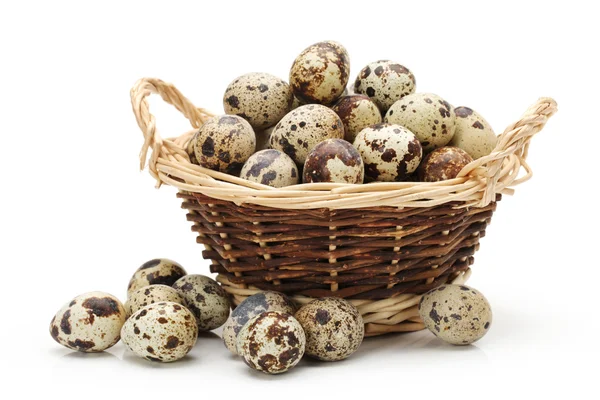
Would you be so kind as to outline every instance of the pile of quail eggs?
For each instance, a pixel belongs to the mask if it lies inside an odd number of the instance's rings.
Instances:
[[[308,46],[294,61],[289,74],[289,83],[268,73],[248,73],[233,80],[226,89],[223,99],[225,115],[212,117],[197,131],[187,148],[190,161],[203,167],[231,174],[250,181],[274,187],[283,187],[301,183],[346,183],[355,184],[376,182],[418,181],[431,182],[455,178],[462,168],[474,159],[490,154],[496,145],[497,138],[488,122],[478,113],[467,107],[454,107],[443,98],[433,93],[417,93],[415,76],[407,67],[393,61],[383,60],[370,63],[359,71],[352,87],[348,88],[350,65],[348,53],[341,44],[329,40]]]

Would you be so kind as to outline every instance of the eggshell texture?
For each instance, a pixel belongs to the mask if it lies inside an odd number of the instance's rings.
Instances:
[[[305,49],[295,60],[290,71],[290,84],[294,94],[301,102],[310,103],[330,104],[342,94],[348,82],[350,67],[349,57],[347,51],[341,44],[331,41],[327,41],[314,44]]]
[[[344,136],[344,128],[342,122],[336,113],[325,106],[313,104],[301,106],[287,114],[275,127],[270,138],[270,147],[282,151],[292,158],[297,165],[302,166],[304,163],[309,152],[319,143],[327,139],[334,138],[342,139]]]
[[[232,353],[237,354],[236,342],[236,338],[242,328],[249,320],[266,311],[277,311],[289,314],[293,314],[296,309],[294,303],[285,295],[281,293],[269,291],[260,292],[247,298],[243,301],[232,311],[230,320],[226,324],[223,329],[223,336],[226,346]]]
[[[455,345],[464,345],[472,343],[483,337],[489,330],[492,320],[492,310],[487,300],[479,291],[464,285],[443,285],[430,291],[423,296],[419,304],[419,313],[426,327],[442,340]]]
[[[177,290],[184,299],[187,306],[196,318],[199,330],[204,331],[209,331],[217,328],[223,325],[226,321],[229,315],[230,309],[230,302],[227,294],[217,282],[210,278],[202,275],[192,274],[183,277],[173,284],[173,288]]]
[[[369,64],[360,71],[355,81],[354,88],[355,92],[369,96],[377,105],[384,114],[395,102],[403,97],[415,92],[416,86],[416,81],[412,72],[402,65],[388,60],[381,60]]]
[[[288,84],[284,81],[272,75],[265,73],[249,73],[239,77],[229,84],[225,92],[223,100],[224,110],[226,114],[238,115],[248,121],[253,128],[258,129],[264,129],[277,123],[286,113],[290,111],[293,99],[293,94]]]
[[[179,264],[174,261],[164,258],[150,260],[137,269],[130,280],[128,287],[128,298],[131,293],[143,287],[151,285],[159,284],[171,286],[179,279],[187,274],[184,268]]]
[[[308,155],[304,165],[303,174],[303,183],[310,183],[325,182],[334,183],[345,183],[358,184],[363,182],[364,176],[364,165],[360,153],[349,143],[342,139],[327,139],[314,147]]]
[[[287,155],[279,150],[271,149],[267,149],[258,152],[251,156],[244,165],[241,172],[240,177],[247,180],[278,188],[291,185],[297,184],[299,180],[299,174],[298,169],[293,160]]]
[[[135,354],[150,361],[163,362],[171,362],[181,359],[192,349],[196,342],[198,334],[198,330],[194,316],[191,311],[179,304],[172,302],[161,302],[149,305],[139,310],[131,316],[123,326],[121,333],[124,344]]]
[[[463,150],[459,148],[450,146],[446,146],[435,150],[426,155],[419,167],[417,173],[420,181],[427,182],[433,182],[451,179],[455,178],[462,169],[473,160],[471,156]]]
[[[141,309],[151,304],[161,302],[174,302],[185,306],[185,301],[181,295],[173,288],[169,286],[157,284],[143,287],[131,293],[124,306],[128,316],[129,316]]]
[[[456,127],[454,135],[449,144],[452,146],[458,147],[466,151],[474,160],[490,154],[497,144],[497,137],[490,125],[482,116],[473,110],[467,107],[462,106],[454,108]]]
[[[377,105],[368,97],[364,95],[350,95],[339,99],[331,109],[338,114],[345,128],[345,139],[351,143],[355,140],[357,134],[363,129],[371,125],[382,123],[382,118],[381,113]]]
[[[254,153],[256,145],[256,139],[254,131],[248,122],[239,116],[233,115],[227,115],[212,117],[205,122],[199,130],[194,146],[195,155],[200,165],[206,168],[235,175],[239,175],[240,170],[246,160]]]
[[[404,97],[392,105],[384,118],[384,122],[402,125],[414,133],[420,142],[425,152],[444,146],[449,143],[453,136],[455,131],[455,118],[452,106],[440,97],[434,94],[428,93],[416,93]]]
[[[354,146],[360,153],[364,162],[365,182],[378,181],[400,181],[404,180],[417,169],[422,157],[422,149],[421,145],[413,133],[401,126],[392,124],[378,124],[363,129],[357,136],[354,142]]]
[[[82,294],[63,306],[56,314],[50,324],[50,334],[58,343],[70,349],[82,352],[99,352],[111,347],[119,341],[121,328],[126,321],[126,312],[120,301],[115,297],[107,293],[97,291]]]
[[[306,355],[325,361],[337,361],[347,358],[358,349],[364,338],[364,323],[362,317],[356,307],[344,299],[334,297],[317,299],[301,307],[295,316],[302,326],[306,335]]]
[[[266,311],[255,317],[242,327],[237,338],[237,351],[244,359],[247,365],[254,369],[270,374],[277,374],[285,372],[294,367],[300,360],[304,354],[306,340],[304,330],[298,321],[289,314],[273,311]]]

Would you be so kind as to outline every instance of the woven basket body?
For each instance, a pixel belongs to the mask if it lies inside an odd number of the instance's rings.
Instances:
[[[365,321],[367,335],[424,329],[416,309],[422,293],[447,282],[462,283],[468,279],[474,254],[502,194],[512,194],[512,187],[528,179],[532,173],[525,160],[530,139],[556,110],[556,102],[545,97],[529,108],[520,120],[506,129],[492,154],[474,161],[465,167],[455,180],[432,183],[406,182],[363,185],[314,184],[278,189],[250,182],[191,164],[185,150],[195,129],[176,138],[163,140],[156,131],[154,118],[149,112],[146,97],[156,92],[183,113],[197,130],[211,114],[194,106],[173,86],[156,79],[142,79],[131,91],[134,114],[146,139],[140,157],[142,169],[145,165],[148,150],[152,149],[149,167],[159,186],[164,183],[177,187],[193,231],[197,233],[197,242],[204,245],[202,256],[211,261],[211,270],[236,304],[248,296],[263,290],[283,291],[301,304],[309,302],[312,298],[332,296],[347,298],[357,306]],[[527,173],[519,177],[522,167]]]

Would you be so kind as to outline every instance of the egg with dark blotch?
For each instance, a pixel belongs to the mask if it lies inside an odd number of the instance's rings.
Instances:
[[[295,96],[303,103],[309,103],[330,104],[342,95],[348,82],[350,69],[350,63],[347,51],[341,44],[331,41],[324,41],[312,45],[305,49],[295,60],[290,71],[290,85]]]
[[[359,151],[364,163],[366,182],[378,181],[391,182],[404,180],[417,169],[422,157],[422,149],[421,145],[413,133],[400,125],[388,124],[378,124],[363,129],[357,136],[353,145]]]
[[[270,136],[270,147],[285,152],[299,166],[303,166],[309,152],[319,143],[327,139],[334,138],[342,139],[344,136],[344,128],[342,122],[337,114],[329,108],[322,105],[314,104],[310,104],[301,106],[287,114],[275,127]]]
[[[139,288],[130,294],[124,306],[128,316],[132,315],[140,309],[155,303],[168,301],[177,303],[185,306],[185,301],[183,298],[173,287],[159,284]]]
[[[398,124],[408,129],[413,132],[421,143],[424,152],[428,152],[436,148],[442,147],[449,143],[453,136],[455,131],[455,117],[453,107],[446,101],[437,95],[429,93],[416,93],[404,97],[393,104],[384,117],[384,122]]]
[[[489,302],[479,291],[464,285],[443,285],[424,294],[418,306],[420,316],[427,328],[439,338],[454,345],[467,345],[480,339],[488,332],[492,322],[492,312]]]
[[[305,162],[303,170],[303,183],[310,183],[326,182],[330,183],[343,183],[358,184],[363,182],[364,176],[364,165],[360,153],[349,143],[342,139],[327,139],[314,147],[308,155]]]
[[[354,89],[355,93],[363,94],[369,96],[377,105],[384,114],[397,100],[415,92],[416,86],[416,81],[412,72],[402,65],[388,60],[381,60],[369,64],[361,70],[356,79],[354,85]]]
[[[293,185],[299,183],[299,174],[297,166],[291,158],[281,151],[273,149],[266,149],[256,153],[249,158],[244,165],[240,174],[240,178],[250,181],[278,188]]]
[[[201,166],[213,170],[227,173],[238,176],[242,166],[247,159],[254,153],[256,145],[256,136],[250,124],[244,119],[235,115],[226,115],[224,116],[216,116],[209,119],[203,124],[195,138],[194,149],[196,158]]]
[[[172,260],[164,258],[158,258],[146,262],[136,270],[129,282],[127,292],[129,297],[131,293],[143,287],[151,285],[159,284],[171,286],[179,279],[187,274],[184,268],[179,264]]]
[[[217,328],[221,326],[227,321],[231,307],[228,295],[225,291],[217,282],[210,278],[199,274],[193,274],[182,277],[172,285],[184,299],[187,307],[195,315],[199,331],[209,331]]]
[[[446,180],[455,178],[463,168],[473,160],[469,154],[460,148],[450,146],[446,146],[435,150],[425,156],[417,171],[418,176],[420,181],[425,182],[433,182]]]
[[[338,114],[345,128],[345,139],[351,143],[355,140],[357,134],[363,129],[371,125],[377,124],[382,122],[382,118],[381,113],[378,107],[368,96],[362,95],[351,95],[340,98],[332,107],[332,110]]]
[[[454,135],[449,145],[461,148],[467,152],[474,160],[490,154],[497,144],[497,137],[489,123],[477,112],[467,107],[462,106],[454,108],[456,127]]]

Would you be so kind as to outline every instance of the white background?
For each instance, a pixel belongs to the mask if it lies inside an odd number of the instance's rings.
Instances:
[[[598,355],[598,315],[597,197],[591,195],[598,178],[600,64],[596,60],[600,32],[594,11],[574,0],[559,7],[552,2],[425,2],[413,1],[331,2],[306,0],[265,4],[258,1],[171,2],[2,2],[0,9],[0,67],[1,267],[0,392],[3,398],[21,398],[28,393],[48,398],[162,398],[166,395],[208,399],[238,398],[319,398],[327,396],[382,398],[488,398],[556,394],[579,398],[594,388],[592,370]],[[356,355],[343,362],[325,364],[305,360],[289,374],[271,377],[253,371],[229,354],[215,335],[204,336],[186,360],[166,366],[135,359],[121,344],[99,355],[78,354],[58,346],[48,334],[48,323],[60,306],[76,295],[91,290],[105,290],[124,299],[128,279],[137,267],[150,258],[167,257],[179,261],[192,273],[208,273],[198,245],[172,188],[155,189],[148,173],[139,173],[137,156],[143,140],[130,109],[129,89],[139,77],[154,76],[175,83],[195,104],[222,113],[221,98],[226,85],[239,74],[261,70],[286,78],[293,59],[305,46],[327,38],[342,42],[350,52],[353,77],[369,61],[387,58],[403,63],[416,74],[418,91],[437,92],[456,106],[467,105],[481,112],[499,133],[541,95],[555,97],[560,111],[532,143],[529,161],[535,177],[501,202],[476,259],[470,284],[485,293],[494,308],[494,322],[489,334],[474,346],[459,348],[443,344],[426,331],[367,340]],[[189,128],[176,112],[153,99],[151,105],[164,136],[177,136]]]

